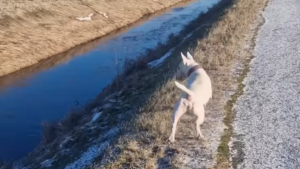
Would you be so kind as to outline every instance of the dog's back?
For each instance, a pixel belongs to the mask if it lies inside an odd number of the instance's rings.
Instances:
[[[212,88],[211,81],[204,69],[198,69],[197,71],[193,72],[187,80],[187,88],[194,93],[194,101],[202,103],[204,105],[207,103],[212,96]]]

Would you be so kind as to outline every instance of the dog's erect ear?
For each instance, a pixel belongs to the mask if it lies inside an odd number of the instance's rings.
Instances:
[[[187,58],[186,57],[181,51],[181,57]]]
[[[187,64],[188,60],[183,54],[182,52],[181,54],[182,60],[184,64]]]
[[[192,55],[188,52],[187,53],[187,58],[191,60],[194,60]]]

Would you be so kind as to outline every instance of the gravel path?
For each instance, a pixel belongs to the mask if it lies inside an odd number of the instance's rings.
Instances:
[[[233,139],[234,143],[232,148],[234,168],[247,169],[264,169],[268,168],[273,169],[300,169],[300,4],[299,0],[270,0],[270,1],[263,14],[266,22],[262,27],[256,39],[255,56],[251,63],[250,71],[244,82],[246,86],[244,89],[244,95],[240,97],[234,109],[236,116],[233,124],[234,128],[234,135]]]

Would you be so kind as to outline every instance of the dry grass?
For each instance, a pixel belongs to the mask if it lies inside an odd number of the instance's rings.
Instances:
[[[109,169],[122,168],[182,168],[182,164],[177,156],[184,153],[184,149],[192,148],[191,144],[186,146],[183,144],[169,146],[166,141],[170,133],[172,111],[172,107],[179,96],[179,91],[174,87],[173,80],[171,79],[179,60],[173,58],[173,62],[170,58],[158,71],[154,71],[147,75],[147,79],[140,81],[140,83],[150,83],[154,85],[158,83],[148,79],[154,79],[161,82],[159,86],[147,101],[140,108],[137,116],[129,124],[127,129],[133,133],[133,135],[121,137],[112,149],[108,150],[105,157],[94,164],[93,168],[98,168],[102,165]],[[216,23],[205,39],[199,41],[194,51],[194,56],[196,60],[202,64],[212,78],[214,93],[214,98],[208,106],[209,113],[225,113],[224,109],[227,99],[224,95],[224,91],[231,91],[233,85],[241,82],[232,75],[232,69],[235,63],[239,61],[250,63],[248,59],[252,57],[250,50],[244,50],[246,36],[250,31],[250,27],[254,24],[257,19],[258,14],[265,6],[268,0],[237,0],[234,4],[225,14],[220,21]],[[228,143],[230,136],[229,128],[224,131],[225,133],[218,150],[218,155],[214,157],[217,163],[216,168],[229,168],[229,150]],[[177,137],[186,138],[193,134],[194,130],[194,119],[190,118],[180,123]],[[233,118],[231,108],[227,107],[225,112],[231,114],[226,118]],[[245,77],[245,70],[239,79]],[[213,109],[220,106],[222,108],[215,111]],[[239,86],[237,96],[240,94]],[[213,126],[218,124],[209,124]],[[229,125],[225,120],[225,124]]]
[[[128,25],[140,19],[144,16],[186,0],[167,0],[156,2],[152,0],[143,0],[139,1],[133,0],[113,0],[109,1],[105,0],[66,0],[62,1],[56,0],[51,0],[47,1],[41,0],[24,1],[20,0],[0,0],[0,76],[4,75],[34,64],[44,59],[65,51],[77,45],[105,35],[113,31]],[[91,13],[95,14],[92,21],[88,22],[80,22],[74,18],[86,16]],[[108,19],[99,13],[104,11],[109,17]]]
[[[47,123],[43,124],[43,134],[42,145],[49,143],[62,136],[67,134],[75,129],[75,128],[84,124],[90,119],[90,113],[94,108],[104,104],[106,98],[110,95],[116,92],[123,91],[123,95],[126,99],[130,100],[132,95],[131,91],[137,91],[143,89],[144,87],[149,88],[149,81],[153,81],[153,84],[157,82],[155,78],[149,78],[145,81],[141,78],[149,71],[147,63],[156,59],[168,52],[171,48],[179,44],[184,37],[189,33],[206,22],[210,19],[212,13],[218,9],[217,7],[216,9],[206,14],[201,15],[196,19],[190,23],[177,35],[170,35],[168,40],[166,44],[158,44],[153,50],[149,50],[145,55],[139,57],[135,60],[127,59],[124,64],[124,70],[122,73],[117,75],[112,84],[103,90],[97,97],[95,101],[84,107],[83,106],[70,112],[58,123]],[[206,31],[200,32],[206,28],[204,26],[203,29],[199,30],[200,33],[203,37]],[[150,88],[155,89],[155,85]]]
[[[257,14],[265,5],[267,0],[252,0],[254,1],[240,0],[236,1],[230,0],[223,0],[222,3],[215,7],[206,15],[200,17],[192,23],[178,36],[174,37],[170,37],[168,44],[159,46],[156,50],[150,51],[148,55],[134,63],[129,62],[129,69],[115,79],[113,84],[104,90],[87,109],[81,110],[82,111],[80,120],[68,121],[71,117],[66,119],[66,126],[71,126],[71,129],[67,127],[65,132],[61,132],[53,138],[59,137],[71,131],[78,139],[74,143],[84,145],[86,138],[94,138],[87,132],[79,129],[82,124],[80,121],[86,122],[90,117],[91,110],[104,104],[104,98],[109,95],[115,92],[122,91],[120,98],[123,98],[123,105],[113,105],[110,109],[103,109],[104,120],[110,123],[109,127],[112,127],[122,122],[112,120],[129,109],[135,114],[127,118],[131,121],[125,124],[125,130],[115,144],[107,151],[105,155],[98,158],[90,168],[126,168],[182,168],[183,165],[179,156],[193,150],[195,146],[204,146],[198,140],[188,139],[195,132],[194,125],[194,118],[190,116],[186,116],[179,125],[177,137],[183,142],[178,141],[177,145],[168,145],[166,140],[170,133],[171,119],[173,106],[179,96],[180,92],[173,84],[173,76],[180,59],[178,53],[187,49],[194,54],[195,59],[203,65],[212,79],[213,87],[213,99],[207,107],[208,119],[220,118],[222,120],[225,105],[228,98],[225,97],[224,91],[233,91],[233,84],[237,84],[236,77],[233,77],[232,72],[233,65],[239,61],[244,61],[249,57],[249,53],[243,51],[246,36],[249,32],[250,28],[257,18]],[[146,69],[145,63],[165,54],[169,48],[175,45],[193,28],[198,27],[206,23],[208,26],[195,32],[191,38],[176,49],[170,57],[166,60],[162,66],[154,69]],[[32,156],[27,159],[29,164],[36,162],[38,164],[44,159],[55,156],[55,148],[59,143],[59,138],[43,149],[54,150],[46,155],[44,150],[38,150],[30,155]],[[222,143],[219,149],[219,155],[215,157],[218,162],[217,168],[227,168],[229,164],[228,161],[228,147],[224,146],[228,140],[221,140]],[[205,123],[204,127],[204,131],[218,124],[214,123]],[[65,165],[69,156],[64,156],[63,162],[56,167]],[[94,131],[93,135],[99,135],[98,131]],[[222,132],[217,139],[220,139]],[[77,146],[73,146],[73,151],[76,147]],[[42,157],[37,160],[36,157]],[[234,2],[234,6],[230,5]],[[120,106],[122,108],[114,108]],[[62,131],[59,127],[58,131]]]
[[[195,20],[190,23],[176,36],[171,35],[167,43],[158,45],[154,50],[150,50],[146,56],[141,56],[136,62],[128,61],[126,71],[119,75],[112,84],[101,92],[94,102],[71,113],[65,118],[57,124],[45,124],[43,130],[44,132],[42,144],[25,158],[22,160],[25,165],[35,166],[39,166],[43,160],[54,157],[59,158],[56,162],[55,166],[63,166],[67,163],[70,162],[90,145],[90,142],[86,142],[86,138],[95,139],[102,135],[106,131],[100,130],[93,130],[92,132],[87,128],[82,128],[83,125],[90,120],[95,108],[99,111],[103,112],[102,120],[98,121],[97,128],[104,125],[100,123],[108,123],[108,129],[122,123],[122,122],[116,120],[118,116],[129,110],[132,112],[136,112],[139,106],[146,104],[145,102],[152,93],[160,86],[164,84],[166,80],[171,78],[170,73],[173,74],[175,69],[174,69],[179,60],[175,59],[169,60],[168,63],[172,63],[172,69],[168,69],[169,66],[163,66],[157,69],[147,69],[145,63],[158,58],[162,56],[166,53],[173,47],[181,43],[184,37],[196,28],[200,27],[202,28],[197,31],[195,39],[205,36],[213,22],[215,22],[221,15],[223,11],[222,9],[224,5],[218,5],[207,13],[200,16]],[[61,141],[63,141],[65,136],[69,136],[73,138],[73,142],[69,144],[72,148],[71,154],[58,155],[60,151],[59,145]],[[110,100],[107,98],[112,98],[117,100],[122,99],[121,105],[115,104],[108,108],[102,108],[107,102],[104,100]],[[162,72],[166,72],[167,77],[158,75]],[[117,95],[117,98],[112,97],[116,92],[118,93],[122,91],[120,95]],[[230,5],[231,0],[227,0],[223,2]],[[168,108],[172,108],[172,104],[171,101]],[[49,64],[53,63],[51,58]],[[129,116],[127,118],[129,119],[133,116]],[[180,49],[186,50],[185,47]],[[35,71],[30,69],[27,71]],[[136,108],[132,106],[136,104]]]

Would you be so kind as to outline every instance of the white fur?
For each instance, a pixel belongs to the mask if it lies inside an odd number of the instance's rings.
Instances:
[[[174,143],[175,139],[175,135],[177,124],[182,115],[187,111],[188,107],[192,107],[194,113],[197,117],[196,125],[197,133],[198,137],[204,138],[203,134],[201,133],[200,126],[204,121],[205,116],[205,112],[204,107],[212,96],[212,88],[211,81],[205,70],[201,68],[196,70],[188,77],[187,76],[189,70],[195,66],[199,64],[194,61],[192,54],[188,53],[186,58],[181,52],[182,63],[180,64],[175,77],[182,79],[187,77],[187,87],[175,81],[175,85],[184,92],[175,105],[174,108],[173,122],[171,136],[170,134],[169,140]],[[190,98],[192,99],[185,99]]]
[[[194,97],[194,93],[188,89],[183,85],[179,83],[176,81],[175,80],[175,85],[180,89],[185,92],[192,97]]]
[[[93,13],[92,13],[87,16],[89,17],[80,17],[75,19],[82,21],[88,21],[93,19],[91,18],[93,15]]]

